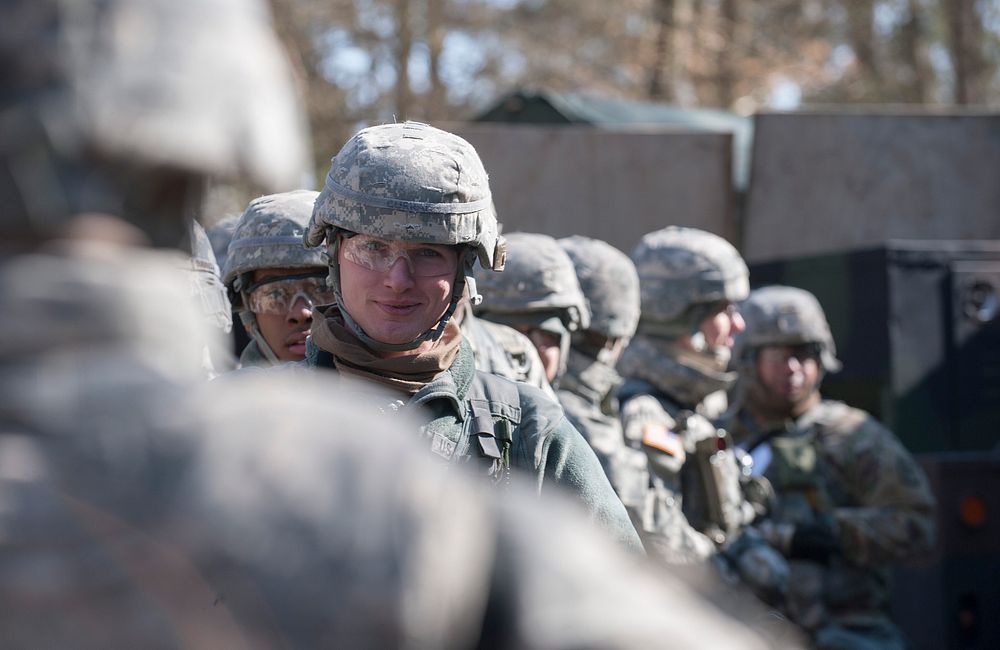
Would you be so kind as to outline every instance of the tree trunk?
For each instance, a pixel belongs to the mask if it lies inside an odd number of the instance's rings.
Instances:
[[[409,72],[409,63],[412,47],[412,32],[410,23],[409,0],[396,0],[395,7],[396,28],[395,59],[396,75],[395,98],[396,120],[401,121],[408,119],[411,108],[411,103]]]
[[[429,63],[430,89],[426,113],[427,119],[432,121],[444,119],[446,104],[446,89],[440,73],[441,57],[445,32],[444,19],[444,0],[427,0],[427,32],[426,37],[429,53]]]
[[[884,80],[875,50],[876,36],[873,23],[874,15],[874,0],[848,0],[845,4],[848,18],[849,42],[857,60],[862,86],[858,94],[858,99],[870,100],[875,99],[880,99],[884,92]]]
[[[902,55],[912,74],[912,79],[908,88],[904,89],[904,96],[908,101],[920,103],[928,103],[932,101],[931,90],[933,82],[933,71],[929,63],[927,48],[927,36],[923,12],[919,0],[908,0],[908,19],[901,25],[900,30]]]
[[[673,47],[675,22],[674,21],[674,0],[653,0],[653,16],[656,32],[654,48],[654,61],[649,86],[649,98],[655,100],[668,100],[673,98],[668,86],[670,82],[666,78],[666,74],[670,69],[673,57]]]
[[[739,17],[738,13],[737,0],[722,0],[719,30],[722,41],[718,52],[717,63],[717,99],[719,107],[728,109],[735,100],[735,90],[736,76],[734,56],[737,49],[735,42]]]

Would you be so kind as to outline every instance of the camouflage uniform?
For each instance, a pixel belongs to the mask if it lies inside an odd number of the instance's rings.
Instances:
[[[71,209],[49,212],[36,200],[59,193],[58,181],[7,146],[26,132],[0,130],[0,197],[18,219],[0,220],[5,249],[0,254],[0,487],[5,501],[0,513],[0,635],[6,648],[210,647],[497,648],[648,647],[663,642],[684,646],[761,647],[676,584],[657,584],[565,507],[525,499],[515,487],[502,500],[455,475],[443,475],[383,423],[363,418],[318,375],[309,380],[278,384],[258,375],[205,384],[198,367],[205,322],[191,302],[189,281],[178,269],[186,259],[108,241],[125,227],[112,219],[53,246],[46,240],[61,225],[79,226]],[[238,129],[244,116],[213,110],[230,89],[259,88],[249,109],[266,129],[280,126],[281,112],[265,118],[284,84],[266,83],[268,74],[283,71],[257,3],[130,0],[6,1],[0,45],[0,68],[38,75],[39,57],[54,56],[42,46],[59,42],[68,58],[57,70],[72,76],[40,75],[57,89],[93,67],[112,75],[101,88],[124,84],[106,97],[127,134],[152,146],[123,156],[139,166],[164,153],[156,144],[192,153],[173,140],[159,141],[141,129],[178,134],[160,121],[200,124],[197,118],[222,118],[216,137],[235,139],[194,170],[197,179],[233,168],[261,170],[290,156],[274,149],[260,165],[241,165],[240,158],[260,136]],[[212,97],[149,93],[142,87],[149,79],[219,92]],[[12,92],[0,99],[5,119],[34,105]],[[32,144],[56,165],[80,162],[41,141]],[[144,62],[154,65],[135,78],[122,75],[120,66]],[[103,173],[96,161],[76,167],[95,174],[75,179],[83,186]],[[65,121],[78,117],[70,104],[47,116]],[[143,186],[171,205],[168,186]],[[174,213],[175,226],[160,233],[182,234],[185,221]],[[245,45],[235,58],[219,42]],[[154,211],[150,226],[164,227]]]
[[[721,351],[692,352],[678,342],[679,337],[696,335],[703,320],[722,304],[744,298],[748,292],[748,270],[736,250],[726,241],[709,233],[687,228],[671,227],[645,235],[632,254],[641,282],[642,309],[637,333],[618,366],[626,380],[619,392],[624,433],[627,443],[646,452],[649,470],[647,478],[640,475],[629,483],[636,487],[622,498],[660,555],[668,562],[686,563],[704,560],[715,552],[713,541],[720,543],[752,517],[752,510],[741,495],[740,469],[724,433],[709,422],[725,409],[725,390],[736,376],[723,370],[725,363],[717,358]]]
[[[811,633],[818,648],[874,648],[903,647],[903,641],[887,614],[887,571],[890,563],[924,552],[932,545],[934,500],[922,470],[891,432],[865,412],[835,401],[821,400],[797,417],[775,420],[761,419],[759,406],[766,390],[757,376],[756,353],[764,346],[817,345],[821,372],[836,371],[840,366],[825,316],[814,296],[798,288],[774,286],[753,291],[742,309],[748,325],[738,345],[741,391],[745,400],[728,427],[737,442],[751,450],[756,460],[754,471],[768,478],[777,495],[769,519],[758,525],[758,531],[789,559],[784,588],[778,600],[792,620]],[[827,557],[813,557],[810,547],[820,545],[831,554]]]
[[[321,312],[323,317],[314,321],[306,363],[361,375],[373,382],[406,381],[405,399],[397,406],[405,411],[421,407],[431,415],[422,431],[433,452],[453,462],[464,462],[476,456],[494,482],[505,483],[511,467],[532,476],[538,489],[556,483],[568,488],[615,537],[632,548],[641,547],[632,524],[589,447],[563,415],[559,405],[537,389],[476,370],[472,349],[462,339],[449,366],[413,381],[404,379],[412,375],[389,374],[387,366],[399,363],[373,352],[360,361],[348,361],[344,347],[335,355],[347,329],[366,350],[389,351],[413,350],[426,341],[451,345],[444,333],[467,288],[473,304],[479,299],[471,268],[477,257],[484,269],[503,270],[505,256],[503,239],[499,238],[485,171],[473,147],[457,136],[415,122],[366,128],[351,138],[334,158],[306,235],[306,243],[315,246],[327,241],[330,264],[330,281],[342,306],[340,267],[336,253],[343,233],[360,233],[385,239],[460,246],[460,261],[453,287],[451,301],[438,324],[407,343],[391,344],[372,339],[339,304]],[[340,335],[325,334],[333,320]],[[402,362],[417,362],[416,354]],[[351,351],[359,346],[349,341]]]
[[[488,320],[510,326],[526,326],[541,329],[558,335],[560,340],[560,367],[551,383],[554,388],[565,371],[568,359],[571,333],[585,328],[589,325],[590,313],[570,259],[553,238],[546,235],[530,233],[512,233],[506,236],[508,249],[506,269],[502,275],[490,275],[483,277],[480,284],[485,299],[475,308],[476,314]]]
[[[573,335],[567,363],[567,371],[560,383],[559,398],[567,417],[581,432],[595,451],[616,490],[620,493],[625,489],[621,475],[627,475],[633,465],[643,463],[637,457],[641,452],[625,447],[619,414],[616,394],[622,380],[614,368],[617,358],[635,332],[639,317],[640,300],[638,275],[629,257],[603,241],[578,236],[562,239],[558,242],[571,258],[582,290],[591,310],[590,326],[585,331]],[[608,342],[601,350],[591,349],[587,334]]]
[[[476,317],[467,306],[461,322],[463,334],[468,341],[475,357],[477,369],[515,381],[523,382],[538,388],[551,398],[556,399],[556,395],[545,376],[544,369],[533,344],[527,337],[511,327]]]
[[[306,190],[297,190],[289,192],[260,197],[251,202],[237,224],[227,250],[227,257],[222,279],[229,289],[233,305],[237,309],[244,327],[252,340],[240,355],[241,366],[266,366],[280,362],[261,332],[254,314],[249,307],[249,291],[254,271],[271,268],[288,268],[306,271],[327,268],[326,251],[307,248],[302,244],[302,237],[308,224],[318,192]]]

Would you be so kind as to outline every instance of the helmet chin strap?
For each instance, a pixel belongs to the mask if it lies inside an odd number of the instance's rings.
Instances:
[[[476,294],[472,270],[475,259],[475,249],[466,246],[460,255],[460,262],[455,278],[450,303],[435,327],[426,331],[411,341],[397,344],[387,343],[374,339],[366,333],[345,308],[341,290],[339,261],[337,253],[340,237],[328,232],[327,241],[333,241],[328,250],[329,266],[329,280],[333,288],[345,324],[357,338],[372,350],[386,352],[402,352],[416,349],[426,341],[437,341],[444,333],[450,320],[453,316],[462,297],[467,283],[470,289],[470,300],[481,301],[481,297]]]
[[[265,358],[272,363],[282,363],[268,344],[261,332],[254,313],[245,309],[240,311],[240,317],[244,327],[257,344],[259,349]]]

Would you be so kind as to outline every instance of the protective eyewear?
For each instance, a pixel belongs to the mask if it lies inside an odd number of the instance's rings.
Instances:
[[[458,264],[458,254],[451,246],[382,240],[374,237],[359,234],[341,240],[340,246],[345,259],[366,269],[385,273],[391,269],[398,259],[404,258],[412,275],[418,277],[431,277],[456,274]]]
[[[335,292],[326,285],[326,273],[309,273],[295,275],[268,277],[248,287],[248,307],[252,313],[285,315],[301,299],[310,309],[317,305],[329,304],[335,301]]]

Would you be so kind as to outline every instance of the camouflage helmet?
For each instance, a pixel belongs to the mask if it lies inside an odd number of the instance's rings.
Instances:
[[[236,227],[240,220],[242,214],[231,214],[220,219],[210,226],[206,228],[206,232],[211,244],[218,265],[220,269],[224,269],[228,255],[228,247],[233,237]]]
[[[240,282],[244,275],[263,268],[310,268],[327,266],[327,252],[313,248],[306,248],[303,243],[303,235],[308,225],[318,192],[307,190],[296,190],[289,192],[259,197],[251,201],[236,226],[229,244],[222,280],[237,294],[247,282]]]
[[[836,356],[836,348],[824,311],[814,295],[805,290],[788,286],[774,285],[754,290],[740,306],[747,327],[737,338],[737,356],[748,361],[759,348],[767,346],[790,346],[813,343],[820,345],[820,357],[824,370],[835,373],[842,367]]]
[[[359,233],[384,239],[467,247],[461,256],[449,306],[436,326],[407,343],[391,344],[370,338],[345,309],[341,312],[348,327],[369,347],[383,351],[410,351],[425,341],[440,339],[467,288],[473,303],[480,301],[472,271],[477,256],[484,269],[503,271],[506,256],[504,240],[500,237],[486,172],[473,146],[458,136],[418,122],[370,126],[356,133],[334,157],[323,188],[317,199],[304,240],[307,246],[316,247],[327,241],[331,282],[341,304],[339,264],[337,258],[338,232]]]
[[[193,177],[248,177],[266,188],[298,184],[307,165],[305,120],[296,100],[289,67],[269,24],[265,3],[229,0],[15,0],[4,4],[4,36],[0,56],[6,86],[0,104],[3,121],[3,146],[0,152],[0,196],[6,208],[5,233],[27,238],[48,236],[77,212],[105,211],[139,221],[149,231],[161,231],[170,217],[177,234],[184,232],[179,216],[147,214],[115,198],[124,190],[143,193],[129,185],[152,170]],[[132,170],[136,177],[120,181],[123,173]]]
[[[488,318],[509,324],[535,321],[557,315],[568,332],[586,329],[590,323],[590,311],[580,286],[572,260],[554,238],[542,234],[515,232],[506,236],[508,250],[506,267],[503,274],[487,274],[479,283],[484,298],[476,313],[486,314]]]
[[[504,255],[486,172],[474,148],[465,140],[455,135],[418,122],[372,126],[355,134],[333,159],[324,187],[317,200],[306,238],[307,246],[319,246],[325,239],[331,244],[331,228],[388,239],[447,245],[467,244],[474,247],[484,269],[503,270]]]
[[[691,334],[697,330],[700,324],[720,303],[741,301],[749,294],[749,271],[743,259],[731,244],[715,234],[692,228],[671,226],[645,235],[631,254],[640,279],[641,291],[641,311],[639,331],[655,335],[675,337]]]
[[[612,339],[632,337],[639,321],[640,299],[639,279],[634,265],[627,255],[604,241],[581,236],[574,236],[557,240],[572,260],[581,289],[589,304],[591,315],[589,329]]]

